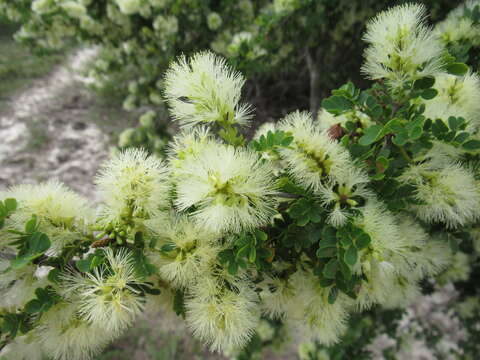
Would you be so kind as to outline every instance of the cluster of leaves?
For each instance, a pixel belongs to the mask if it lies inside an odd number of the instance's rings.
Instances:
[[[5,199],[4,201],[0,201],[0,229],[4,226],[5,220],[6,219],[15,211],[17,207],[17,203],[15,199]]]
[[[252,140],[249,145],[250,147],[259,152],[265,152],[274,154],[278,155],[278,148],[284,147],[288,147],[293,140],[293,136],[283,131],[279,130],[274,132],[270,131],[267,132],[266,136],[262,134],[258,140]]]
[[[225,266],[230,274],[236,275],[239,269],[246,269],[249,264],[254,264],[258,270],[264,271],[270,267],[270,263],[273,258],[273,249],[267,247],[268,234],[260,230],[256,229],[251,232],[244,232],[234,236],[233,246],[220,252],[218,256],[220,263]]]
[[[371,241],[370,236],[361,229],[350,222],[338,229],[326,224],[326,212],[314,198],[302,197],[291,203],[286,212],[286,223],[277,223],[277,229],[280,233],[275,247],[279,257],[284,256],[285,260],[292,261],[292,258],[299,258],[302,252],[309,257],[310,266],[314,269],[314,274],[318,276],[320,285],[330,289],[329,302],[334,304],[339,290],[356,299],[357,286],[361,279],[353,273],[353,268],[359,259],[359,252],[367,248]]]
[[[375,123],[364,130],[361,124],[349,121],[342,125],[340,143],[346,147],[354,158],[366,166],[375,188],[386,202],[390,210],[397,211],[405,209],[408,204],[415,203],[412,190],[409,186],[399,184],[396,179],[407,164],[412,163],[412,159],[426,150],[431,149],[433,145],[432,141],[437,140],[460,148],[464,151],[475,151],[480,149],[480,141],[472,138],[472,134],[467,131],[465,119],[458,117],[450,117],[447,124],[441,119],[429,119],[424,116],[425,104],[417,105],[414,100],[420,98],[431,100],[437,95],[437,91],[433,87],[435,79],[427,76],[408,85],[401,95],[392,97],[385,84],[379,83],[374,84],[371,89],[361,91],[349,83],[334,91],[332,96],[322,102],[323,107],[332,114],[340,115],[354,111],[360,111],[368,115]],[[463,75],[468,71],[468,65],[461,63],[455,63],[449,68],[452,74]]]
[[[17,235],[19,238],[10,244],[18,249],[16,258],[11,261],[11,268],[17,270],[26,266],[35,260],[38,259],[50,248],[51,244],[50,240],[46,234],[38,231],[38,225],[36,216],[33,216],[30,220],[26,222],[24,232],[13,230],[8,231]]]
[[[6,313],[1,315],[0,335],[2,339],[0,347],[5,346],[8,342],[19,334],[25,334],[33,328],[36,314],[46,311],[54,305],[58,299],[58,295],[55,294],[51,287],[44,288],[38,288],[35,292],[36,298],[27,303],[24,309],[18,312]],[[24,231],[7,230],[18,238],[9,244],[17,249],[17,256],[10,261],[10,266],[3,273],[20,270],[30,264],[41,261],[42,257],[51,245],[50,241],[47,235],[38,231],[38,224],[36,216],[32,216],[32,218],[26,222]],[[16,199],[7,199],[0,204],[2,211],[3,220],[10,215],[16,210],[17,204]]]

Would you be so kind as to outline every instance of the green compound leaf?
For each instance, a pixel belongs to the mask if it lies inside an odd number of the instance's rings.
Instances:
[[[465,123],[465,119],[461,117],[456,117],[450,116],[448,119],[448,124],[450,128],[452,131],[456,131],[461,128],[461,126]]]
[[[358,257],[358,252],[356,248],[353,245],[349,247],[345,253],[344,259],[346,264],[350,266],[350,267],[356,264]]]
[[[468,72],[469,68],[465,63],[456,62],[448,65],[446,67],[447,72],[454,75],[461,76],[465,75]]]
[[[316,253],[317,258],[329,258],[334,257],[337,253],[337,248],[335,247],[322,247],[324,248],[319,248]]]
[[[37,218],[34,214],[31,219],[25,224],[25,232],[29,234],[34,233],[37,227]]]
[[[7,313],[2,316],[1,331],[4,333],[9,333],[9,337],[13,339],[18,335],[18,333],[24,334],[31,330],[32,326],[30,316],[25,312],[21,313]]]
[[[11,261],[11,267],[14,269],[19,269],[25,266],[34,260],[42,256],[50,247],[51,243],[47,235],[43,233],[37,232],[28,235],[21,239],[22,244],[21,249],[16,258]]]
[[[75,263],[76,268],[81,272],[88,272],[90,269],[91,258],[88,258],[87,256],[87,258],[79,260]]]
[[[409,138],[413,140],[417,140],[422,136],[423,132],[423,126],[414,126],[409,132]]]
[[[406,130],[403,130],[395,135],[395,136],[392,140],[393,143],[398,146],[402,146],[406,144],[408,142],[409,138],[408,134]]]
[[[28,241],[28,251],[31,255],[36,254],[41,254],[48,250],[50,247],[51,243],[47,235],[43,233],[38,232],[34,232],[30,237]]]
[[[344,112],[352,109],[354,105],[352,101],[343,96],[342,96],[335,95],[330,97],[323,100],[322,103],[322,107],[332,114],[338,115]]]
[[[53,283],[59,283],[60,281],[60,277],[61,273],[59,269],[55,268],[49,272],[47,277],[48,281],[52,282]]]
[[[434,123],[432,125],[432,132],[435,137],[439,139],[442,139],[445,134],[447,133],[449,129],[447,125],[440,119],[436,119]]]
[[[435,83],[435,78],[430,76],[416,80],[414,83],[414,89],[419,90],[428,89],[432,87]]]
[[[15,199],[11,198],[8,198],[4,200],[4,205],[7,212],[7,216],[12,213],[17,209],[17,202]]]
[[[336,247],[337,243],[337,231],[334,227],[330,226],[328,226],[323,229],[319,245],[320,248],[329,247]]]
[[[339,263],[337,259],[331,259],[325,266],[324,271],[323,269],[323,274],[326,278],[330,279],[334,279],[336,274],[339,269]]]
[[[421,97],[426,100],[430,100],[436,97],[438,93],[439,92],[435,89],[431,88],[425,90],[421,93]]]
[[[287,147],[291,144],[293,140],[293,136],[289,133],[285,132],[281,130],[277,130],[276,132],[268,131],[266,135],[261,135],[258,140],[252,140],[249,145],[251,147],[257,151],[261,152],[274,150],[274,149],[283,147]]]
[[[470,140],[466,142],[461,146],[465,149],[468,150],[476,150],[480,149],[480,140]]]
[[[173,305],[173,309],[178,316],[182,316],[184,319],[186,313],[184,296],[184,292],[180,290],[176,290],[174,296]]]
[[[467,140],[470,136],[471,135],[467,132],[459,132],[454,139],[454,141],[461,144]]]
[[[363,146],[367,146],[373,143],[381,138],[381,136],[380,136],[382,132],[383,126],[379,125],[374,125],[372,126],[371,126],[366,130],[364,135],[360,138],[358,143]]]
[[[371,237],[366,233],[364,232],[356,239],[355,244],[358,250],[361,250],[367,247],[371,242]]]

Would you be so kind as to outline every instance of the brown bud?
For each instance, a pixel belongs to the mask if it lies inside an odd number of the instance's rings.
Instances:
[[[108,246],[112,239],[111,239],[107,236],[103,238],[92,243],[91,247],[93,248],[97,248],[104,247]]]
[[[345,132],[341,125],[339,124],[335,124],[328,129],[328,134],[332,139],[337,140],[341,138],[342,138],[345,133]]]
[[[274,259],[275,255],[275,248],[271,247],[269,247],[270,252],[271,250],[272,255],[268,258],[265,260],[269,263],[272,263]]]

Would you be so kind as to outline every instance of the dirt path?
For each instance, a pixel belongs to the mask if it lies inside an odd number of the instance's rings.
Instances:
[[[90,198],[94,199],[92,180],[100,163],[108,156],[107,146],[109,139],[94,122],[89,121],[89,95],[84,85],[90,80],[81,76],[80,71],[96,54],[95,49],[80,49],[69,56],[65,62],[45,78],[35,81],[28,90],[12,98],[9,102],[8,109],[0,113],[0,190],[14,184],[25,183],[34,183],[52,178],[56,178],[65,183],[75,190]]]

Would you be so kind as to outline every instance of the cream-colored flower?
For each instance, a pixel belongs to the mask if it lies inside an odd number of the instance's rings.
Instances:
[[[176,205],[178,209],[182,211],[193,208],[192,217],[198,224],[213,232],[226,231],[237,231],[263,225],[269,222],[271,217],[274,213],[274,186],[271,165],[261,162],[257,154],[249,150],[236,148],[220,144],[215,144],[202,151],[199,155],[185,161],[181,170],[176,188],[177,194]]]
[[[88,360],[99,354],[117,335],[100,326],[93,325],[78,316],[76,306],[73,304],[60,303],[51,308],[48,312],[44,313],[41,318],[37,329],[33,330],[37,344],[37,348],[43,349],[44,353],[56,360]]]
[[[431,223],[435,223],[439,222],[444,223],[450,228],[456,228],[475,221],[480,217],[480,191],[472,173],[460,165],[453,162],[442,168],[438,168],[427,162],[422,164],[412,166],[406,170],[400,178],[403,183],[415,186],[415,198],[422,204],[412,206],[418,217],[424,221]]]
[[[171,215],[165,219],[161,218],[152,220],[148,222],[148,226],[155,232],[156,246],[157,250],[153,251],[149,257],[153,263],[158,267],[161,277],[167,281],[175,288],[186,288],[195,284],[216,262],[217,256],[221,247],[217,244],[220,237],[218,233],[213,233],[199,226],[191,220],[184,216]]]
[[[448,74],[440,74],[436,76],[434,87],[438,92],[437,96],[430,100],[424,100],[425,108],[424,115],[434,121],[438,118],[443,120],[448,123],[448,117],[462,117],[466,120],[470,130],[476,129],[480,124],[480,79],[476,73],[469,72],[465,75],[460,77]]]
[[[23,231],[25,227],[25,223],[33,217],[31,216],[36,216],[38,225],[38,230],[46,234],[49,238],[51,242],[51,247],[50,252],[57,253],[66,245],[78,239],[84,230],[86,225],[92,221],[93,210],[89,208],[87,200],[72,191],[57,181],[51,181],[37,185],[21,185],[10,188],[5,194],[5,198],[15,198],[18,203],[18,207],[8,223],[17,230]]]
[[[169,67],[165,79],[165,93],[172,116],[183,125],[191,125],[199,123],[211,123],[215,122],[233,124],[246,124],[250,117],[250,106],[240,103],[241,92],[245,79],[241,74],[231,69],[223,58],[218,57],[210,52],[202,52],[196,54],[189,59],[181,57]]]
[[[185,305],[187,310],[186,319],[188,326],[192,329],[195,336],[208,343],[213,351],[224,351],[231,348],[243,348],[253,334],[260,319],[257,302],[257,296],[249,284],[242,281],[231,284],[227,287],[223,280],[206,277],[195,286]]]
[[[427,76],[434,76],[440,72],[443,47],[439,39],[426,24],[426,7],[418,4],[406,4],[393,7],[379,14],[367,24],[367,28],[364,39],[369,45],[365,52],[365,62],[361,70],[371,79],[386,79],[391,86],[399,88],[406,82],[415,80]]]
[[[61,293],[73,303],[78,304],[78,313],[82,319],[99,328],[103,328],[110,334],[118,334],[132,324],[134,320],[142,311],[144,307],[144,301],[137,286],[143,283],[136,275],[132,255],[127,249],[118,250],[115,254],[109,247],[105,252],[107,264],[95,268],[92,273],[74,273],[64,275],[62,279]]]
[[[289,147],[279,149],[281,155],[287,164],[287,168],[291,176],[301,185],[307,188],[311,188],[315,191],[319,190],[323,184],[336,180],[346,168],[353,166],[353,163],[347,150],[331,138],[326,131],[322,131],[312,122],[310,113],[296,111],[288,115],[282,121],[279,126],[279,129],[292,134],[294,139],[292,143]]]
[[[96,184],[100,194],[106,206],[102,210],[102,216],[107,223],[112,221],[117,223],[132,217],[147,219],[158,214],[167,203],[168,193],[167,170],[162,161],[153,156],[149,156],[146,151],[139,149],[127,149],[112,158],[103,165],[96,179]]]

